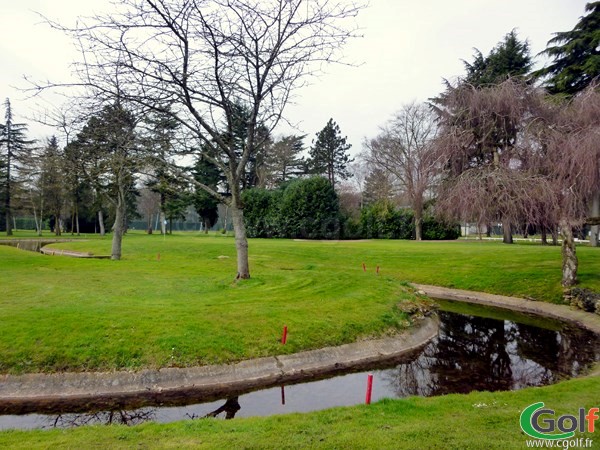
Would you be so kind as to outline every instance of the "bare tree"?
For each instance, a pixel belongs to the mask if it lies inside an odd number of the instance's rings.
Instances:
[[[241,202],[241,190],[248,162],[260,146],[259,123],[271,131],[279,121],[293,90],[304,85],[308,76],[316,74],[324,63],[335,61],[337,52],[355,33],[356,27],[349,22],[363,6],[352,2],[316,0],[125,0],[113,3],[118,12],[105,17],[98,16],[81,25],[71,29],[54,24],[58,28],[72,34],[82,48],[84,58],[77,68],[83,84],[90,88],[96,97],[121,98],[147,109],[170,115],[198,142],[194,147],[211,149],[204,156],[219,167],[226,177],[231,194],[226,196],[206,185],[201,187],[228,206],[232,213],[238,259],[238,278],[249,278],[248,249]],[[246,129],[244,142],[232,138],[241,120]],[[244,105],[248,113],[241,117],[237,105]],[[116,84],[114,73],[120,74]]]
[[[140,195],[137,206],[139,211],[146,220],[147,224],[146,229],[147,233],[151,234],[153,229],[152,226],[152,222],[155,215],[159,214],[160,210],[160,194],[151,190],[151,189],[145,187],[140,190]]]
[[[402,107],[388,123],[382,127],[379,136],[365,143],[368,150],[368,158],[376,166],[393,175],[401,190],[405,192],[414,211],[416,241],[422,239],[422,225],[423,209],[427,190],[431,188],[439,168],[438,160],[432,149],[431,144],[436,134],[437,127],[435,123],[435,117],[429,107],[423,104],[412,103]]]

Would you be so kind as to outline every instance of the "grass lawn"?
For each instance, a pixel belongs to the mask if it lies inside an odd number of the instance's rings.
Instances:
[[[393,241],[340,242],[297,242],[285,240],[250,240],[251,280],[232,283],[236,270],[234,242],[230,237],[181,234],[171,236],[147,235],[131,232],[124,240],[124,260],[118,261],[51,257],[0,245],[0,306],[3,316],[0,326],[0,373],[94,370],[176,366],[218,363],[339,344],[393,332],[407,325],[407,318],[395,306],[400,301],[414,299],[400,283],[406,281],[528,297],[551,302],[560,301],[560,248],[534,245],[505,245],[493,242],[427,242]],[[490,449],[525,448],[525,437],[519,429],[518,416],[524,407],[541,400],[560,414],[600,405],[600,377],[590,377],[516,392],[488,393],[382,401],[373,405],[339,408],[314,413],[228,421],[200,420],[161,425],[86,427],[80,429],[0,433],[0,448],[191,448],[276,448],[321,447],[325,448]],[[579,247],[581,285],[600,291],[600,250]],[[108,254],[110,237],[54,245],[61,248]],[[283,324],[290,330],[287,346],[278,344]],[[379,277],[375,273],[376,264],[382,269]],[[598,433],[592,436],[600,444]]]
[[[250,247],[252,279],[233,284],[236,265],[233,238],[186,233],[166,236],[131,233],[125,238],[123,261],[96,260],[46,256],[0,245],[0,273],[2,320],[0,324],[0,373],[96,370],[212,364],[321,347],[389,333],[408,325],[405,315],[395,307],[400,300],[412,298],[400,285],[401,280],[557,301],[560,297],[560,248],[483,242],[429,242],[389,241],[341,242],[298,242],[286,240],[251,240]],[[600,290],[600,251],[582,246],[579,250],[582,285]],[[110,237],[58,244],[54,246],[103,254],[110,252]],[[284,324],[289,328],[288,345],[280,346],[279,340]],[[380,276],[375,275],[375,266],[380,265]],[[361,270],[364,261],[368,272]]]
[[[526,406],[541,401],[545,402],[545,407],[556,411],[555,419],[564,414],[577,415],[579,408],[588,408],[600,406],[600,376],[568,381],[553,386],[526,389],[521,391],[492,393],[486,392],[426,398],[415,397],[401,400],[385,400],[369,405],[333,409],[307,414],[294,414],[264,418],[237,419],[230,421],[207,419],[164,424],[148,423],[132,427],[114,425],[89,427],[66,430],[9,431],[0,433],[0,448],[20,449],[83,448],[137,448],[276,449],[315,448],[342,449],[422,449],[459,450],[525,449],[527,437],[519,429],[519,415]],[[593,448],[600,449],[600,424],[596,422],[595,433],[579,433],[575,436],[594,439]]]

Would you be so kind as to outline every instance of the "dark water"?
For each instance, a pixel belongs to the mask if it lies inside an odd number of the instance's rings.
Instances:
[[[209,417],[230,418],[313,411],[336,406],[356,405],[365,401],[367,374],[372,373],[374,377],[372,401],[384,398],[399,398],[413,395],[428,396],[484,390],[490,391],[519,389],[524,387],[546,385],[581,374],[594,362],[600,360],[599,339],[593,334],[558,323],[497,310],[458,306],[450,302],[444,302],[443,308],[450,311],[440,311],[441,327],[439,336],[419,352],[398,361],[390,368],[375,367],[369,372],[352,373],[321,380],[260,390],[204,403],[202,399],[190,399],[191,404],[184,406],[171,406],[163,404],[136,409],[82,413],[63,412],[49,415],[37,414],[0,416],[0,429],[18,428],[25,429],[81,426],[87,424],[107,424],[114,423],[135,424],[150,420],[162,422]]]

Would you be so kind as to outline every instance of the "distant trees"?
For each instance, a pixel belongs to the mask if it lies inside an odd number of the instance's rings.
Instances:
[[[383,168],[379,167],[372,167],[365,179],[363,193],[363,197],[364,205],[369,205],[383,201],[390,201],[398,196],[398,188],[394,182],[392,173]]]
[[[134,187],[134,178],[140,163],[140,150],[138,137],[136,131],[137,121],[133,114],[122,105],[117,103],[105,107],[96,115],[90,118],[77,136],[75,140],[69,144],[72,153],[78,156],[75,161],[88,184],[93,187],[94,191],[111,205],[114,215],[112,247],[111,252],[111,258],[117,260],[121,258],[122,248],[122,238],[127,228],[128,216],[128,206],[131,213],[131,194]]]
[[[572,96],[584,90],[600,76],[600,32],[600,2],[596,1],[587,4],[585,8],[586,13],[571,31],[554,33],[554,37],[548,42],[547,47],[541,54],[551,57],[553,61],[542,69],[535,72],[535,76],[542,77],[544,85],[550,93]]]
[[[325,127],[316,134],[316,138],[310,150],[310,157],[308,163],[310,174],[323,175],[328,179],[330,184],[335,188],[336,179],[346,179],[351,176],[347,165],[354,160],[349,156],[348,151],[351,147],[347,142],[347,137],[342,137],[339,125],[330,118]]]
[[[20,168],[20,164],[24,162],[30,155],[31,151],[31,145],[35,142],[26,138],[27,128],[26,124],[15,122],[10,100],[7,98],[4,103],[5,109],[4,120],[4,124],[0,124],[0,159],[3,178],[2,183],[4,197],[3,202],[4,223],[7,236],[12,235],[13,199]]]
[[[215,224],[218,218],[218,202],[216,198],[198,186],[195,186],[195,190],[192,196],[192,202],[198,214],[202,220],[205,233]],[[202,185],[207,186],[217,192],[219,183],[222,181],[222,175],[216,165],[201,156],[197,161],[192,171],[195,180]]]
[[[303,135],[288,135],[280,138],[273,143],[265,160],[266,172],[265,187],[275,187],[292,179],[297,178],[307,173],[307,163],[304,158],[300,156],[304,149],[303,139],[307,136]]]
[[[402,107],[387,124],[382,127],[379,135],[375,138],[364,142],[368,152],[367,157],[373,166],[393,176],[393,180],[399,190],[405,194],[414,213],[415,240],[422,240],[422,223],[424,206],[427,191],[431,189],[436,175],[439,170],[439,163],[431,145],[435,137],[437,128],[434,115],[429,107],[423,104],[412,103]]]
[[[528,42],[519,40],[516,30],[512,30],[493,48],[487,56],[484,56],[479,49],[475,49],[475,54],[472,62],[463,61],[466,69],[466,75],[460,82],[477,87],[481,87],[495,85],[504,81],[508,78],[522,78],[528,75],[532,67],[532,60]]]
[[[39,191],[40,202],[39,207],[40,224],[38,227],[38,234],[41,234],[41,222],[43,219],[45,211],[52,215],[54,224],[54,231],[57,236],[61,234],[61,216],[66,200],[66,184],[64,178],[66,174],[66,170],[64,156],[60,148],[56,137],[52,136],[48,141],[38,160],[39,173],[37,187]],[[37,221],[37,215],[34,208],[34,212]]]

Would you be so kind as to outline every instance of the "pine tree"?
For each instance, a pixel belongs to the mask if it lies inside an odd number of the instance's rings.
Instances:
[[[215,224],[218,218],[218,202],[215,197],[211,195],[203,189],[196,186],[192,199],[195,208],[198,214],[202,218],[205,234]],[[193,170],[195,180],[216,191],[219,184],[223,181],[222,176],[218,168],[211,162],[206,159],[201,157],[197,162]]]
[[[545,78],[545,83],[550,93],[571,96],[583,90],[600,76],[600,0],[586,5],[585,10],[588,14],[582,17],[571,31],[554,33],[554,37],[549,41],[546,49],[539,54],[552,57],[554,62],[533,74]]]
[[[352,176],[348,169],[348,164],[354,161],[350,157],[347,152],[352,146],[346,142],[347,138],[341,136],[341,132],[339,126],[330,118],[325,127],[316,134],[316,140],[310,150],[310,158],[308,163],[311,173],[317,175],[325,175],[334,188],[336,178],[346,179]]]
[[[307,136],[288,135],[290,136],[283,136],[274,143],[268,156],[265,161],[267,176],[266,184],[270,187],[276,186],[305,174],[307,170],[306,165],[306,161],[300,155],[304,149],[303,139]]]
[[[370,205],[380,201],[391,202],[398,193],[393,183],[390,173],[380,168],[374,168],[365,179],[365,185],[363,194],[365,205]]]
[[[52,136],[43,150],[41,156],[39,186],[41,193],[42,204],[40,206],[41,216],[46,209],[54,220],[54,231],[57,236],[61,234],[61,214],[65,201],[64,170],[64,160],[63,155],[59,147],[57,138]]]
[[[29,156],[31,152],[31,145],[34,141],[26,139],[27,125],[22,123],[15,123],[10,100],[7,98],[5,102],[5,123],[0,126],[0,150],[3,156],[4,194],[4,213],[6,232],[8,236],[12,235],[12,199],[19,170],[19,164]]]
[[[170,169],[170,161],[168,161],[168,156],[174,153],[174,148],[175,135],[179,125],[172,117],[166,114],[155,114],[147,119],[150,129],[150,134],[147,139],[146,145],[152,151],[151,163],[154,174],[154,178],[145,184],[153,191],[159,194],[160,210],[160,218],[161,234],[166,234],[166,227],[167,217],[166,213],[168,198],[170,194],[179,188],[176,186],[177,178]]]
[[[531,69],[532,65],[532,61],[528,41],[519,41],[516,31],[512,29],[490,52],[485,58],[479,49],[475,49],[474,59],[472,64],[463,60],[467,74],[463,81],[475,87],[481,87],[493,85],[500,83],[511,77],[523,77],[527,75]]]

